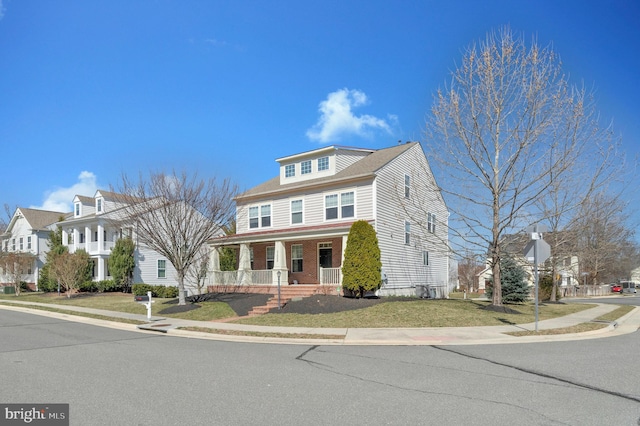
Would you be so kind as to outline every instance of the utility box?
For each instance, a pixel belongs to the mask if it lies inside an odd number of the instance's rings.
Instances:
[[[15,294],[15,287],[13,286],[4,286],[3,289],[3,294]]]

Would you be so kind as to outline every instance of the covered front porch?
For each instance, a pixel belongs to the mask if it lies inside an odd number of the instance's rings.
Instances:
[[[251,287],[278,286],[317,286],[317,291],[327,294],[335,294],[340,292],[342,281],[341,267],[349,227],[345,226],[344,229],[317,230],[313,235],[290,232],[275,233],[271,232],[227,236],[210,241],[210,258],[208,276],[210,288],[234,287],[236,291],[251,291]],[[236,256],[236,269],[231,271],[221,271],[220,261],[223,248],[233,250]]]

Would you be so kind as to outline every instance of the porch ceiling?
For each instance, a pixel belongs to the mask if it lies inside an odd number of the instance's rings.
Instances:
[[[261,231],[225,236],[212,239],[208,241],[211,246],[226,246],[234,244],[247,243],[254,243],[278,240],[284,241],[291,240],[299,240],[303,238],[311,239],[343,236],[347,235],[354,221],[340,223],[282,229],[277,230]]]

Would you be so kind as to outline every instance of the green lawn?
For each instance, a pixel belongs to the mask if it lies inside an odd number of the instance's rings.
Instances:
[[[529,323],[535,320],[533,303],[509,306],[520,314],[508,314],[482,309],[490,304],[486,301],[470,300],[415,300],[410,301],[388,302],[362,309],[329,314],[270,314],[233,320],[235,323],[274,326],[350,328],[362,327],[371,328],[400,327],[451,327],[486,326]],[[112,293],[85,295],[77,295],[71,298],[54,294],[27,294],[18,295],[0,295],[0,301],[21,301],[63,305],[69,305],[146,315],[146,308],[142,305],[134,302],[132,294]],[[234,317],[236,313],[224,302],[209,302],[199,303],[201,308],[177,314],[159,314],[160,311],[174,305],[164,303],[169,299],[155,299],[152,309],[152,314],[178,318],[207,321]],[[540,304],[539,309],[539,320],[567,315],[590,307],[593,305],[573,304]]]

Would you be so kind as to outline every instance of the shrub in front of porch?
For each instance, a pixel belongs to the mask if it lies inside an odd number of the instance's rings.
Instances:
[[[349,233],[347,243],[344,254],[344,259],[342,269],[343,278],[342,283],[344,294],[349,297],[363,297],[367,291],[375,291],[381,286],[381,256],[376,233],[374,228],[366,221],[361,220],[355,222],[352,226]]]

